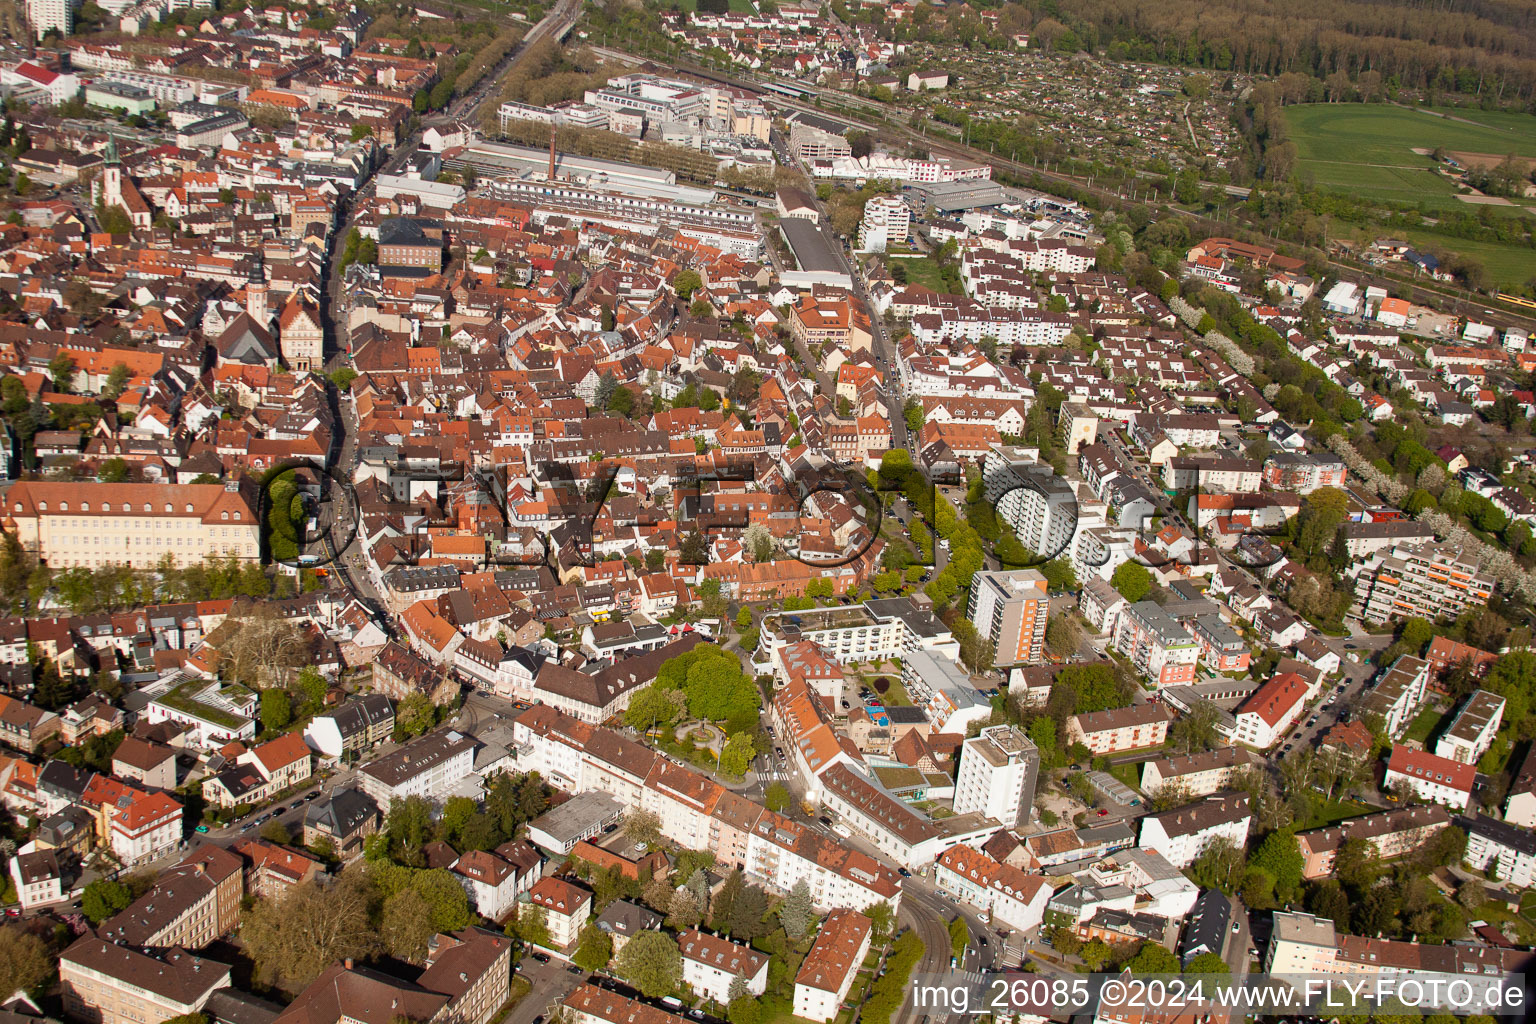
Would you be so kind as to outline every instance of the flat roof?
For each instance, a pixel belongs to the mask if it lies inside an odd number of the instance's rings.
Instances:
[[[799,269],[806,272],[847,273],[847,269],[835,250],[831,241],[818,226],[806,218],[780,218],[779,227],[791,249]]]

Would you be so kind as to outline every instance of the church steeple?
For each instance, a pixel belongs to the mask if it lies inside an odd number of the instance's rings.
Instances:
[[[114,133],[109,130],[109,136],[104,152],[104,162],[106,166],[112,166],[121,167],[121,160],[117,146]]]

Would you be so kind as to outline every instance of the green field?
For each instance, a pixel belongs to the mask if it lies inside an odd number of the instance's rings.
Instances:
[[[1321,186],[1372,199],[1413,203],[1429,200],[1434,205],[1466,211],[1476,209],[1455,199],[1456,185],[1434,173],[1431,157],[1413,152],[1441,147],[1450,152],[1536,157],[1536,117],[1513,113],[1437,108],[1434,113],[1384,104],[1301,104],[1284,108],[1287,126],[1298,153],[1297,173]]]
[[[1462,253],[1483,263],[1496,284],[1509,289],[1519,288],[1536,276],[1536,249],[1520,246],[1459,239],[1424,231],[1409,230],[1393,232],[1405,240],[1430,251],[1438,249]]]

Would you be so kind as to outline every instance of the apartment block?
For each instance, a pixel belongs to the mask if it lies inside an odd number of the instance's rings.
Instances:
[[[1479,689],[1470,695],[1458,711],[1452,723],[1438,739],[1434,751],[1437,756],[1474,766],[1491,747],[1499,729],[1506,702],[1504,697]]]
[[[1505,819],[1514,824],[1529,828],[1536,827],[1536,749],[1533,749],[1526,757],[1520,768],[1512,785],[1505,806]]]
[[[1477,813],[1473,818],[1458,821],[1467,831],[1468,839],[1464,862],[1506,885],[1518,889],[1527,889],[1536,884],[1536,835],[1527,829]]]
[[[1040,926],[1053,891],[1050,882],[1044,876],[1028,874],[1013,865],[1000,863],[985,853],[967,846],[956,846],[947,851],[934,863],[934,884],[939,891],[965,902],[990,918],[993,922],[1023,932]]]
[[[1332,826],[1297,833],[1296,838],[1305,862],[1303,877],[1310,880],[1332,875],[1337,849],[1349,838],[1369,843],[1378,858],[1387,859],[1399,858],[1417,849],[1435,835],[1450,825],[1450,813],[1441,806],[1412,806],[1354,818]]]
[[[859,250],[866,252],[884,252],[890,245],[904,245],[910,233],[911,212],[905,201],[896,196],[875,196],[867,201],[859,230]]]
[[[1249,796],[1245,793],[1226,793],[1211,796],[1194,803],[1143,818],[1137,844],[1139,848],[1154,850],[1175,867],[1182,869],[1188,867],[1218,838],[1224,838],[1239,848],[1244,847],[1252,819]]]
[[[1148,762],[1142,770],[1141,788],[1149,796],[1157,796],[1166,790],[1192,798],[1204,796],[1230,788],[1239,777],[1260,764],[1260,759],[1250,752],[1238,747],[1223,747],[1209,752],[1160,759]]]
[[[1397,782],[1405,782],[1416,799],[1462,810],[1468,805],[1475,777],[1473,766],[1398,744],[1393,748],[1383,780],[1382,787],[1390,791]]]
[[[1153,701],[1122,708],[1078,714],[1068,718],[1068,743],[1084,743],[1095,755],[1155,746],[1166,742],[1168,728],[1173,716],[1163,704]]]
[[[1020,730],[1010,725],[985,727],[978,736],[963,742],[952,810],[958,815],[975,812],[1000,823],[1009,830],[1024,827],[1031,822],[1040,760],[1036,745]]]
[[[97,934],[110,941],[135,947],[200,949],[234,930],[239,921],[240,902],[244,892],[242,858],[213,844],[205,844],[189,854],[176,866],[162,874],[151,889],[123,911],[103,923]]]
[[[1055,472],[1052,466],[1040,462],[1035,450],[994,443],[989,446],[983,460],[984,496],[1000,517],[1011,526],[1023,547],[1044,558],[1053,558],[1066,552],[1078,527],[1079,507],[1072,486]]]
[[[1152,601],[1142,601],[1127,606],[1116,622],[1113,644],[1116,650],[1130,659],[1134,667],[1156,688],[1188,684],[1194,681],[1200,654],[1199,642],[1184,629],[1183,625]]]
[[[694,929],[681,933],[677,940],[683,966],[683,979],[697,995],[705,995],[722,1005],[728,1003],[732,982],[739,977],[743,979],[750,994],[758,997],[765,991],[769,957],[747,946]]]
[[[1298,452],[1275,452],[1264,461],[1263,479],[1272,489],[1305,494],[1322,487],[1343,487],[1347,476],[1347,469],[1342,460],[1330,454]]]
[[[1428,664],[1421,659],[1403,654],[1379,677],[1363,696],[1359,706],[1360,712],[1365,715],[1380,715],[1385,731],[1393,740],[1401,736],[1413,719],[1424,702],[1428,678]]]
[[[1355,611],[1368,622],[1379,624],[1404,616],[1422,617],[1432,621],[1455,618],[1468,607],[1486,605],[1494,589],[1494,577],[1478,569],[1476,562],[1450,546],[1436,543],[1400,544],[1387,553],[1379,552],[1362,566],[1357,576]]]
[[[151,955],[131,946],[112,943],[89,932],[61,953],[58,964],[65,1016],[91,1024],[148,1024],[201,1011],[214,991],[230,984],[230,967],[175,948],[161,956]]]
[[[529,891],[530,903],[544,910],[551,944],[554,948],[565,949],[574,945],[591,912],[593,894],[562,879],[551,876],[540,879]]]
[[[1263,750],[1276,744],[1303,714],[1310,691],[1306,681],[1294,672],[1278,674],[1261,686],[1238,707],[1235,714],[1236,730],[1233,738],[1238,742]]]
[[[460,781],[472,773],[475,742],[472,738],[451,730],[429,734],[408,744],[400,750],[363,765],[358,772],[361,788],[380,808],[387,808],[392,800],[409,796],[422,796],[432,800],[441,800]]]
[[[995,663],[1003,666],[1043,661],[1046,624],[1049,616],[1049,603],[1046,580],[1038,570],[1027,569],[977,572],[973,578],[969,604],[968,616],[982,635],[991,638],[996,652]]]
[[[1263,477],[1260,465],[1253,460],[1212,455],[1173,456],[1163,466],[1163,485],[1170,490],[1187,490],[1196,489],[1229,493],[1254,493],[1258,491]]]
[[[836,1016],[870,947],[873,923],[863,914],[841,907],[827,916],[796,977],[793,1005],[794,1016],[825,1023]]]
[[[1069,455],[1077,455],[1082,446],[1096,444],[1099,419],[1085,404],[1073,402],[1063,402],[1058,413],[1058,436]]]

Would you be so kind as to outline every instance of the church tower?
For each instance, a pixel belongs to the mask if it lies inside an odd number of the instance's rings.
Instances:
[[[267,328],[270,317],[267,306],[267,295],[268,287],[265,277],[263,264],[259,255],[253,260],[246,287],[246,310],[251,320],[261,327]]]
[[[102,202],[105,207],[122,206],[122,162],[116,145],[115,136],[110,133],[104,153],[104,168],[102,182]]]

